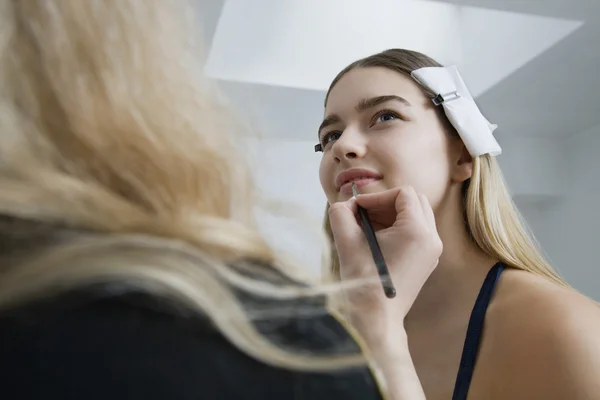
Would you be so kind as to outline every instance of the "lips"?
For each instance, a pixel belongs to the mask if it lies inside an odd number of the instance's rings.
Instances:
[[[351,193],[351,188],[353,182],[360,188],[374,182],[382,179],[381,175],[375,172],[363,169],[351,169],[343,172],[338,175],[336,179],[336,188],[341,192],[345,194]]]

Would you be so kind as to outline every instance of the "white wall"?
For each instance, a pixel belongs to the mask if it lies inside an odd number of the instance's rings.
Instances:
[[[588,131],[565,139],[564,152],[568,157],[563,169],[568,173],[563,197],[547,204],[529,206],[523,209],[525,215],[546,252],[555,266],[572,285],[594,299],[600,300],[600,264],[599,260],[600,236],[600,125]]]
[[[261,226],[270,242],[303,262],[311,272],[320,273],[321,269],[322,241],[319,234],[325,209],[326,199],[322,192],[318,177],[318,169],[321,155],[314,152],[315,141],[293,141],[277,139],[265,139],[251,144],[255,179],[267,198],[280,201],[290,206],[293,218],[269,215],[269,213],[259,212],[262,222]]]
[[[523,139],[502,142],[504,152],[500,159],[505,175],[522,213],[553,263],[572,285],[589,296],[600,300],[600,269],[597,250],[600,246],[600,207],[600,156],[600,126],[590,131],[564,140],[553,139],[546,141]],[[252,155],[254,159],[257,183],[267,197],[284,201],[292,206],[299,218],[291,219],[264,215],[263,227],[267,236],[273,244],[301,260],[312,272],[319,273],[321,260],[320,239],[313,229],[319,229],[324,211],[325,198],[321,191],[318,175],[318,167],[321,155],[313,152],[313,141],[299,141],[266,139],[252,145]]]

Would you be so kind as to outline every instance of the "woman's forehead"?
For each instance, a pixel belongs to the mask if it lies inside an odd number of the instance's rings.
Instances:
[[[411,78],[389,69],[381,67],[371,67],[367,68],[357,68],[350,71],[343,76],[335,85],[329,94],[326,106],[326,112],[334,113],[338,113],[358,106],[360,102],[371,98],[375,98],[383,96],[397,96],[404,99],[409,103],[413,105],[422,104],[427,99],[425,95],[418,84]]]

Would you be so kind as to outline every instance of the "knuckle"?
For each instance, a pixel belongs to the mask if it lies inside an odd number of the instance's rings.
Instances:
[[[416,193],[413,187],[408,185],[404,185],[400,187],[399,187],[398,191],[399,197],[404,197],[406,198],[411,197]]]
[[[433,251],[439,254],[441,254],[443,251],[443,243],[439,236],[436,234],[432,240],[431,242],[432,250]]]
[[[408,186],[399,187],[398,194],[396,199],[396,203],[405,207],[409,207],[417,203],[417,198],[416,193],[412,187]]]

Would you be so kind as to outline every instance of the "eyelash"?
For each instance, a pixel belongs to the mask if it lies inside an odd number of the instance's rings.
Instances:
[[[370,126],[374,125],[376,120],[383,115],[388,114],[389,114],[393,116],[397,119],[401,119],[401,118],[398,113],[392,110],[386,109],[385,109],[378,112],[371,118],[370,122]],[[386,121],[381,121],[384,122],[388,122]]]

